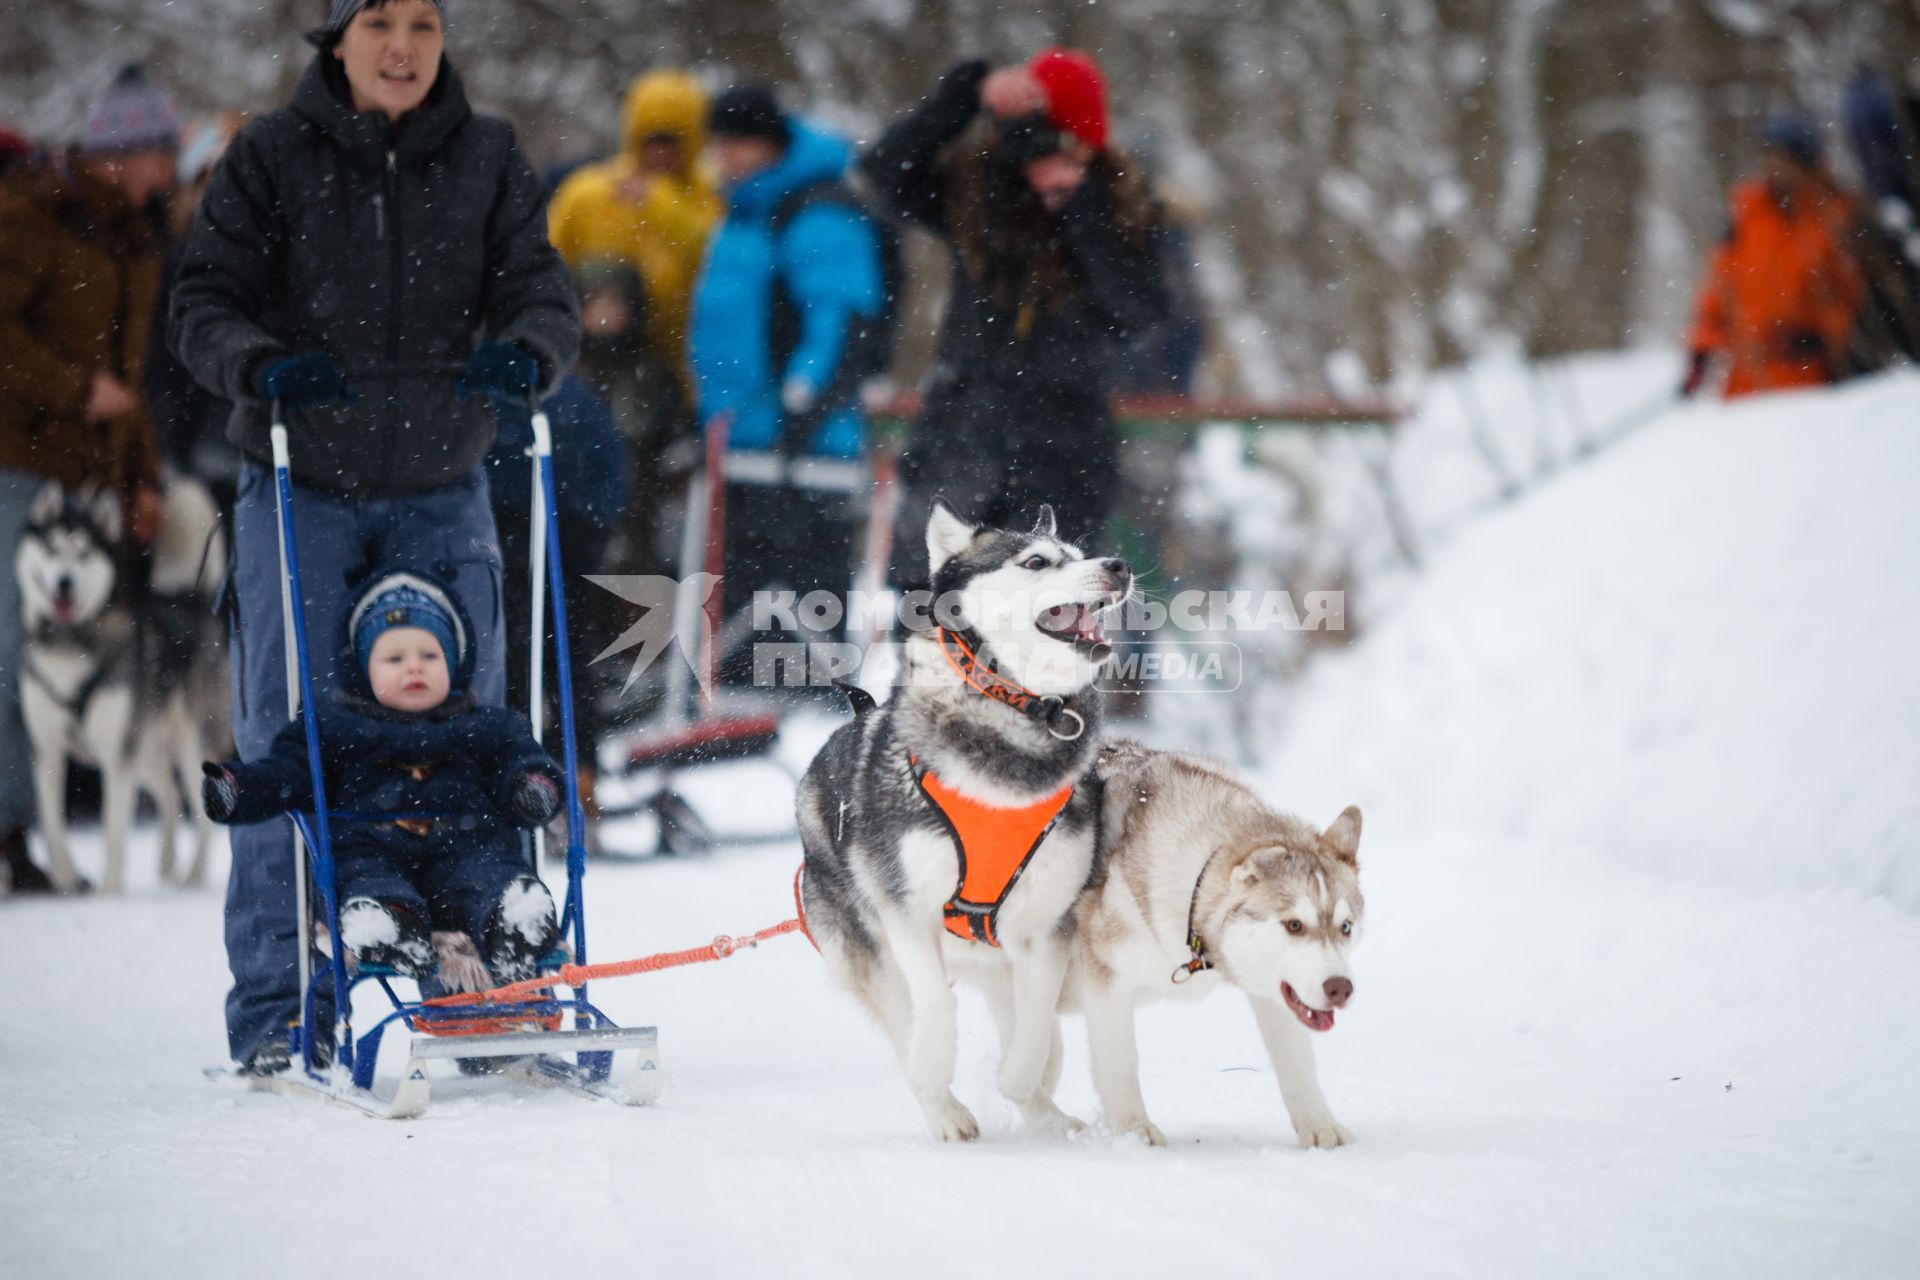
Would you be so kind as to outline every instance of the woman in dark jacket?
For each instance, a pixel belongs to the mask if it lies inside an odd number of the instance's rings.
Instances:
[[[863,173],[892,212],[941,234],[952,251],[951,291],[936,371],[902,466],[910,490],[896,547],[895,578],[905,586],[921,585],[926,573],[921,531],[932,495],[941,493],[984,523],[1007,526],[1051,502],[1068,540],[1083,541],[1101,534],[1118,477],[1116,428],[1109,405],[1117,358],[1130,337],[1165,315],[1167,305],[1152,237],[1155,215],[1145,184],[1108,145],[1104,85],[1093,59],[1076,51],[1049,48],[1025,66],[990,73],[986,62],[965,62],[949,70],[915,111],[893,124],[862,160]]]
[[[504,122],[473,114],[443,48],[442,13],[435,0],[332,0],[315,57],[286,108],[254,120],[238,135],[215,173],[186,245],[171,309],[173,350],[206,388],[234,402],[227,435],[247,456],[235,508],[234,731],[243,758],[263,756],[287,713],[269,428],[276,402],[289,429],[307,621],[317,635],[341,613],[348,584],[379,563],[405,564],[448,582],[476,622],[473,697],[497,705],[504,685],[500,556],[481,464],[496,430],[489,394],[517,400],[557,382],[578,353],[578,314],[563,263],[547,243],[543,189]],[[284,1030],[298,1006],[290,824],[280,821],[236,829],[225,929],[234,985],[227,1002],[230,1050],[255,1072],[285,1068]],[[323,689],[337,678],[329,657],[315,674]]]

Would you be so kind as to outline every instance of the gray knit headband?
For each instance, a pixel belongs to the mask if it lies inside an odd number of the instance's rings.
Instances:
[[[338,34],[351,22],[358,12],[369,4],[371,0],[331,0],[328,16],[324,30],[331,34]],[[441,13],[443,22],[446,16],[446,0],[430,0]]]

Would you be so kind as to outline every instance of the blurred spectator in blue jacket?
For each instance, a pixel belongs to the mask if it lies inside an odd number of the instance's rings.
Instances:
[[[786,114],[765,85],[730,88],[715,99],[709,116],[709,153],[725,185],[726,213],[711,241],[694,301],[690,352],[702,420],[710,426],[723,419],[729,436],[727,562],[723,591],[725,612],[734,616],[760,589],[827,590],[844,597],[852,575],[856,512],[865,488],[860,461],[866,440],[858,386],[871,373],[864,350],[885,304],[882,231],[845,179],[853,153],[848,143]],[[722,672],[731,681],[742,682],[743,664],[730,656]]]

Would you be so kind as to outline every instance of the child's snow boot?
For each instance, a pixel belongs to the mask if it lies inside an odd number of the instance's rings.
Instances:
[[[497,981],[503,984],[521,981],[536,976],[539,960],[553,948],[557,934],[557,915],[554,902],[547,888],[534,876],[520,876],[510,883],[490,918],[486,940],[488,964]]]
[[[435,972],[436,955],[427,930],[407,908],[365,897],[355,897],[343,904],[339,915],[342,940],[355,964],[362,970],[381,968],[405,977],[420,979]]]

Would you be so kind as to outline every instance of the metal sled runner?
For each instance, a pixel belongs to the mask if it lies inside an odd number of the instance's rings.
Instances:
[[[255,1080],[257,1088],[316,1097],[374,1116],[404,1120],[424,1113],[429,1101],[429,1061],[501,1059],[507,1075],[628,1104],[651,1103],[663,1089],[655,1027],[619,1027],[590,1002],[584,978],[564,997],[549,988],[521,999],[448,1008],[405,998],[394,989],[391,972],[369,969],[350,974],[341,937],[331,823],[389,816],[330,813],[326,796],[305,618],[298,552],[293,528],[288,436],[276,409],[272,432],[290,715],[300,716],[305,729],[314,800],[312,813],[294,812],[300,1008],[289,1043],[293,1062],[285,1072]],[[588,961],[583,892],[585,818],[577,782],[577,744],[548,419],[533,406],[531,559],[530,716],[535,740],[543,738],[545,603],[549,595],[553,611],[567,823],[567,887],[559,928],[578,966]],[[372,1089],[379,1047],[396,1024],[411,1036],[398,1089],[383,1099]],[[365,981],[377,982],[393,1009],[356,1041],[352,1025],[351,992]],[[327,962],[317,973],[313,964],[314,916],[309,895],[309,875],[331,945]],[[335,1013],[330,1043],[320,1041],[318,1007],[323,982],[330,990]],[[622,1082],[612,1078],[617,1051],[636,1051],[637,1059]],[[568,956],[559,952],[543,961],[542,972],[559,973]],[[544,831],[535,832],[536,860],[544,851]]]

